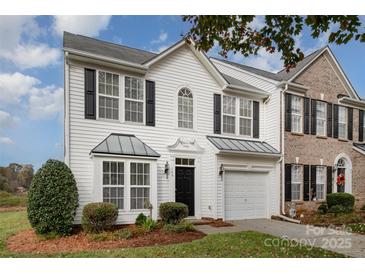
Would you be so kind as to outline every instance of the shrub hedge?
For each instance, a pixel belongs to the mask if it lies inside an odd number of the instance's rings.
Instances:
[[[31,183],[28,195],[28,206],[27,208],[28,218],[32,227],[40,234],[54,233],[60,235],[65,235],[71,232],[74,219],[78,205],[78,193],[75,180],[71,171],[65,163],[57,160],[48,160],[36,173]]]
[[[176,224],[180,222],[185,218],[188,217],[188,206],[182,203],[172,202],[167,202],[165,203],[161,203],[159,209],[159,213],[161,218],[165,223]]]
[[[118,215],[118,209],[115,204],[109,203],[99,202],[101,203],[90,203],[85,206],[83,210],[82,217],[82,226],[85,232],[98,233],[105,231],[111,228],[115,223],[117,219]]]
[[[333,206],[341,206],[345,208],[350,211],[352,211],[354,208],[355,200],[354,196],[348,193],[331,193],[333,194],[328,194],[326,198],[327,200],[327,204],[330,211]]]

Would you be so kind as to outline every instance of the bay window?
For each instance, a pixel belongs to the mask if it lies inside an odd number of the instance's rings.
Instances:
[[[99,71],[98,76],[98,85],[99,97],[98,95],[99,103],[99,117],[106,119],[119,120],[119,75],[106,72],[102,71]]]
[[[291,199],[292,201],[296,201],[301,200],[302,182],[302,166],[298,165],[292,165],[291,172],[291,176],[292,180],[291,185]]]
[[[339,115],[338,116],[338,137],[343,139],[347,139],[347,108],[342,106],[339,106],[338,111]]]
[[[148,209],[150,201],[150,164],[146,163],[139,163],[131,162],[130,165],[130,184],[131,190],[130,188],[131,194],[131,209]]]
[[[139,78],[129,77],[125,77],[125,121],[140,123],[143,123],[144,105],[144,84],[143,80]]]
[[[113,203],[117,205],[118,209],[124,209],[124,162],[107,161],[103,161],[103,175],[102,179],[103,189],[103,202]]]
[[[326,173],[325,167],[321,166],[317,166],[316,169],[316,199],[319,200],[324,200],[325,198],[325,191]]]
[[[291,112],[292,114],[291,116],[292,132],[301,133],[303,132],[303,98],[298,96],[292,96]]]
[[[321,101],[317,101],[316,104],[316,130],[318,135],[322,136],[326,136],[326,103]]]
[[[235,134],[236,132],[236,125],[235,127],[236,121],[236,98],[231,96],[223,96],[223,131],[224,133]]]

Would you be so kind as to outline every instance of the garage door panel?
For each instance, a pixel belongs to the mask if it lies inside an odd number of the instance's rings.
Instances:
[[[240,172],[227,171],[225,175],[225,218],[228,220],[243,219],[266,218],[267,206],[266,202],[267,192],[266,185],[268,174],[266,173]]]

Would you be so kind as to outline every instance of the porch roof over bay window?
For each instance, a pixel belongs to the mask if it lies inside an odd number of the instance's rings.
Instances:
[[[233,138],[223,137],[207,136],[208,140],[219,150],[219,153],[235,153],[248,154],[260,156],[270,156],[279,157],[281,156],[280,152],[266,142],[260,141],[246,140]]]
[[[139,139],[134,135],[126,134],[112,133],[100,143],[93,149],[91,150],[90,154],[106,154],[126,156],[152,157],[160,157],[160,154],[158,153],[146,144]]]

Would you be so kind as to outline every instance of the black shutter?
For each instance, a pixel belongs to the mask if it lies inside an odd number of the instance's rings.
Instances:
[[[259,117],[260,107],[259,102],[255,101],[253,101],[253,138],[259,138]]]
[[[308,98],[304,98],[304,134],[309,134],[310,132],[310,99]]]
[[[316,100],[312,99],[311,102],[311,133],[312,135],[316,135]]]
[[[303,178],[303,200],[305,201],[309,201],[310,191],[309,184],[310,186],[309,176],[310,174],[309,169],[309,165],[304,165]]]
[[[285,130],[290,132],[291,130],[291,104],[292,98],[291,94],[285,94]]]
[[[339,106],[335,104],[333,106],[333,138],[338,138],[338,124]]]
[[[217,94],[214,94],[214,104],[213,108],[214,122],[214,133],[217,134],[221,134],[221,95]]]
[[[364,112],[363,110],[359,110],[359,136],[358,134],[359,138],[359,142],[363,142],[364,138]]]
[[[332,192],[332,168],[331,166],[327,166],[327,194],[331,194]]]
[[[285,164],[285,201],[291,201],[291,164]]]
[[[310,187],[311,191],[310,190],[311,194],[311,199],[312,201],[316,194],[316,166],[314,165],[315,166],[311,166],[311,183]]]
[[[89,69],[85,68],[84,75],[85,100],[84,104],[85,110],[85,119],[96,119],[96,71],[92,69]]]
[[[332,116],[332,103],[327,103],[327,135],[328,137],[332,137],[332,123],[333,125]]]
[[[347,108],[348,110],[348,140],[353,140],[353,108]]]
[[[146,125],[149,126],[155,126],[155,82],[147,80],[146,81]]]

